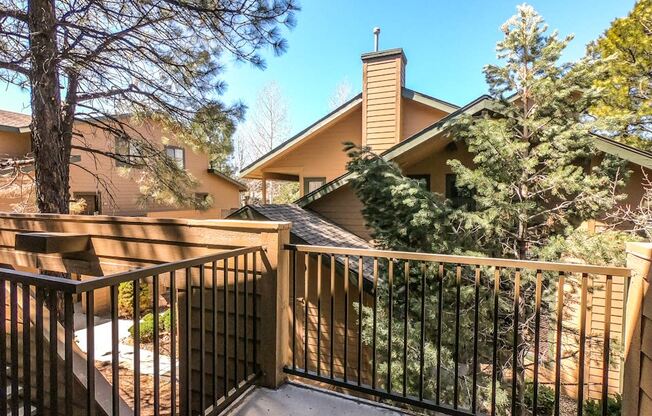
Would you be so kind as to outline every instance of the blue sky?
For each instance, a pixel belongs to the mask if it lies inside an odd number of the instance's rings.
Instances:
[[[495,61],[495,43],[501,38],[500,25],[512,15],[519,1],[509,0],[406,0],[402,1],[390,0],[303,0],[297,18],[298,24],[294,30],[286,33],[289,44],[287,53],[278,57],[268,54],[266,70],[262,71],[245,64],[228,62],[224,79],[229,86],[223,98],[227,102],[241,101],[252,106],[259,90],[268,82],[275,81],[280,87],[287,100],[292,132],[297,132],[329,111],[328,99],[341,80],[348,80],[356,94],[361,88],[361,54],[373,50],[372,27],[381,26],[380,49],[402,47],[408,59],[406,85],[410,88],[461,105],[486,92],[486,86],[482,72],[483,65]],[[633,6],[636,0],[537,0],[529,2],[542,14],[552,29],[558,29],[561,35],[575,33],[575,39],[567,50],[564,59],[575,60],[584,54],[586,44],[600,35],[614,18],[624,16]],[[0,108],[28,113],[29,95],[13,87],[0,85]]]

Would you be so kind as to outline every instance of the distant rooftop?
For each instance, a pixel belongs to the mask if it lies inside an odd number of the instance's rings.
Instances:
[[[29,131],[29,126],[31,123],[32,116],[30,115],[3,110],[0,110],[0,130],[19,132],[21,133]]]

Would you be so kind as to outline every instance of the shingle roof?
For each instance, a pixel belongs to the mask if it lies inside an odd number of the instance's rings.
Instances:
[[[23,114],[4,110],[0,110],[0,128],[3,128],[11,130],[19,131],[23,130],[28,131],[29,127],[31,123],[31,115]]]
[[[308,244],[313,245],[360,248],[373,248],[367,241],[329,221],[325,218],[312,211],[304,209],[295,204],[266,204],[264,205],[248,205],[248,207],[269,219],[275,221],[287,221],[292,222],[292,233]]]
[[[367,249],[374,248],[369,242],[342,228],[316,213],[295,204],[267,204],[263,205],[248,205],[233,213],[229,217],[242,217],[247,210],[252,210],[270,220],[275,221],[288,221],[292,223],[291,233],[309,245],[343,247]],[[363,275],[366,280],[373,281],[373,258],[363,258]],[[349,261],[352,280],[356,280],[359,260],[357,256],[349,256]],[[344,265],[344,256],[335,256],[340,266]]]

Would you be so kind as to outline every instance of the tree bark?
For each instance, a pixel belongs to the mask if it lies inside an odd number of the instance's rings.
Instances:
[[[71,123],[64,123],[61,104],[61,85],[58,73],[55,0],[28,0],[31,66],[32,149],[35,159],[37,208],[42,213],[68,213],[69,193],[69,162],[71,149],[72,127]]]

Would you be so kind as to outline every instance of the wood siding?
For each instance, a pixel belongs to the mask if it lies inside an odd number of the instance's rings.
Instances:
[[[629,288],[626,312],[626,329],[624,354],[625,362],[623,402],[623,416],[646,416],[652,414],[652,293],[649,286],[652,281],[652,243],[628,243],[627,248],[627,266],[632,269],[633,275]]]
[[[402,113],[401,109],[402,91],[404,84],[404,68],[405,62],[402,53],[367,59],[363,59],[363,91],[362,96],[363,100],[362,131],[363,143],[377,153],[381,153],[400,141],[402,128]]]
[[[230,209],[238,208],[240,204],[239,190],[236,185],[218,176],[208,172],[209,163],[207,155],[194,152],[185,146],[185,167],[200,184],[193,192],[210,194],[214,201],[213,206],[205,211],[186,210],[168,206],[142,202],[139,180],[143,172],[133,169],[127,174],[116,166],[116,161],[100,155],[73,149],[72,154],[81,156],[81,160],[70,167],[70,190],[72,199],[78,193],[99,195],[101,214],[142,216],[159,212],[184,211],[185,218],[210,218],[215,219],[224,218]],[[73,144],[82,146],[86,143],[95,149],[107,151],[115,151],[115,138],[105,132],[84,123],[78,123],[75,127],[80,136],[75,136]],[[27,154],[30,150],[30,133],[23,134],[0,132],[0,153],[18,157]],[[165,132],[150,123],[134,124],[134,130],[162,147],[164,143],[179,144]],[[28,195],[9,194],[0,198],[0,210],[6,212],[15,211],[13,205],[26,199]],[[111,190],[111,194],[101,185],[100,180],[107,184]],[[177,217],[174,213],[170,212],[170,217]]]

